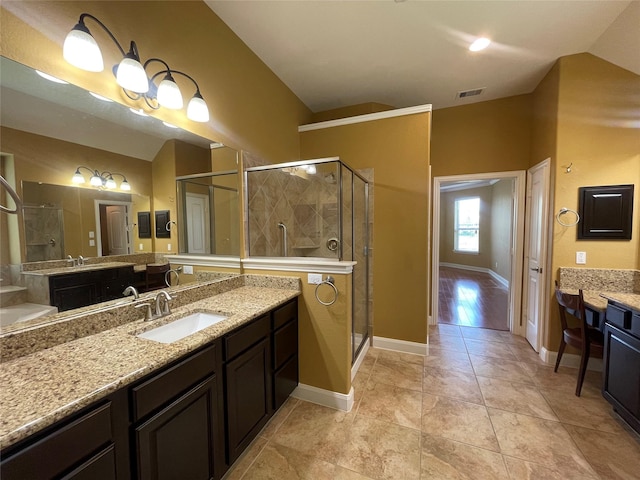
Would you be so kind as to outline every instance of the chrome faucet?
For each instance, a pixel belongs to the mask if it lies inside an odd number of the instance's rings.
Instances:
[[[71,263],[71,266],[75,266],[77,265],[77,261],[70,255],[67,256],[68,261],[72,262]]]
[[[155,302],[155,317],[157,318],[165,316],[171,314],[169,302],[172,298],[167,291],[162,290],[156,295]]]
[[[135,287],[133,286],[127,286],[123,292],[123,296],[133,295],[133,301],[137,300],[139,297],[139,293]]]
[[[77,261],[77,265],[79,266],[83,266],[84,264],[85,259],[84,258],[82,255],[79,255]]]

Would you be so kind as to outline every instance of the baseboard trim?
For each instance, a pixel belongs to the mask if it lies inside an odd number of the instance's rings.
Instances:
[[[363,361],[369,348],[369,341],[367,341],[363,347],[355,361],[352,366],[351,373],[351,380],[353,381],[357,373],[359,368]]]
[[[425,343],[420,343],[400,340],[396,339],[373,336],[373,347],[378,348],[396,351],[406,353],[416,354],[426,356],[428,352],[428,345]]]
[[[352,409],[354,401],[354,390],[352,386],[348,395],[304,384],[299,384],[290,396],[296,398],[320,405],[348,412]]]
[[[560,365],[567,367],[578,368],[580,364],[581,355],[566,353],[564,353]],[[540,358],[547,364],[554,366],[557,359],[557,352],[548,350],[544,347],[542,347],[539,354]],[[603,360],[598,358],[590,358],[587,366],[587,370],[599,372],[603,372]]]
[[[487,273],[493,278],[507,288],[509,288],[509,282],[505,278],[501,276],[490,268],[465,265],[446,262],[440,262],[440,266],[478,272]]]

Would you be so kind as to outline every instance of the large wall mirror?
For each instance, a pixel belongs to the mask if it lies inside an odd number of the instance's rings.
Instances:
[[[138,235],[138,213],[149,212],[152,219],[154,210],[172,210],[171,218],[177,220],[178,230],[167,241],[173,243],[172,252],[187,251],[182,245],[180,228],[188,225],[182,220],[185,210],[177,205],[176,176],[217,171],[216,156],[234,161],[223,161],[225,170],[236,164],[237,152],[211,139],[204,138],[163,122],[152,116],[141,116],[126,106],[101,98],[73,85],[52,82],[40,76],[32,69],[0,56],[0,92],[2,104],[0,120],[0,173],[14,185],[26,205],[18,215],[0,214],[0,268],[4,286],[23,263],[82,255],[86,258],[127,253],[167,253],[167,245],[157,245],[155,236]],[[210,229],[221,236],[209,239],[209,255],[237,255],[239,268],[239,236],[240,214],[237,197],[237,172],[229,172],[226,180],[216,183],[212,203],[216,218]],[[80,165],[101,172],[113,173],[118,184],[126,177],[131,191],[90,187],[89,183],[90,171],[82,170],[88,183],[78,186],[72,183],[73,174]],[[120,227],[129,241],[124,251],[109,243],[109,212],[120,209],[120,213],[111,217],[125,218]],[[159,173],[152,168],[153,161],[166,161],[169,155],[172,167]],[[168,200],[161,204],[158,191]],[[223,218],[228,219],[229,229],[224,226]],[[229,194],[235,189],[236,199]]]

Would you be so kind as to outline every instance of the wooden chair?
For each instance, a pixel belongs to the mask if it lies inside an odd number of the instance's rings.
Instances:
[[[146,265],[145,284],[145,291],[163,288],[167,286],[165,282],[165,276],[166,272],[171,268],[169,263],[162,265]]]
[[[575,395],[580,396],[589,357],[591,356],[599,358],[603,357],[604,340],[602,332],[589,326],[586,321],[586,317],[582,290],[580,289],[577,295],[565,293],[560,290],[556,280],[555,291],[556,297],[559,307],[560,318],[563,334],[562,340],[560,345],[554,371],[556,373],[567,343],[581,351],[581,358]],[[569,327],[567,320],[567,314],[571,315],[579,320],[579,327]]]

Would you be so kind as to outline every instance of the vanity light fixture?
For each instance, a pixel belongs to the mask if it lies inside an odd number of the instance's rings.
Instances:
[[[470,45],[469,50],[473,52],[479,51],[483,50],[489,46],[491,42],[492,41],[485,37],[479,37]]]
[[[120,189],[124,191],[130,191],[131,187],[124,175],[119,173],[106,171],[102,172],[83,166],[78,166],[72,178],[72,183],[79,184],[85,183],[85,178],[80,171],[82,168],[92,173],[89,181],[90,186],[99,187],[110,189],[114,189],[118,187],[113,175],[120,176],[124,179],[123,180],[120,185]]]
[[[41,77],[55,83],[63,84],[67,84],[69,83],[65,81],[51,75],[45,73],[38,70],[34,71]]]
[[[87,13],[81,13],[78,22],[66,37],[63,47],[63,57],[69,63],[81,69],[93,72],[100,72],[104,70],[104,65],[100,48],[84,22],[86,18],[92,19],[104,30],[117,46],[124,59],[119,64],[113,67],[117,83],[122,87],[124,92],[130,99],[135,100],[143,99],[150,108],[157,109],[161,106],[171,109],[183,109],[183,99],[179,88],[173,76],[178,75],[191,81],[195,87],[195,92],[187,106],[187,117],[191,120],[198,122],[209,122],[209,110],[200,92],[197,82],[188,74],[171,68],[164,60],[157,58],[150,58],[142,65],[136,42],[130,41],[130,50],[126,53],[111,31],[97,18]],[[162,63],[162,69],[149,76],[147,69],[151,63]],[[156,86],[155,79],[161,79],[160,83]]]

